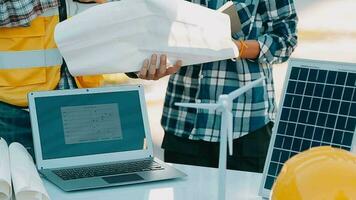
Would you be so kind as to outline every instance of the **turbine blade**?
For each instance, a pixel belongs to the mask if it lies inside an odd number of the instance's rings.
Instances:
[[[231,111],[228,111],[227,114],[227,136],[229,151],[229,152],[230,157],[233,153],[233,115]]]
[[[219,107],[220,107],[220,104],[217,104],[213,103],[215,104],[199,103],[175,103],[176,106],[192,108],[202,109],[215,110]]]
[[[265,78],[263,75],[261,78],[254,81],[234,91],[229,94],[228,95],[229,100],[233,101],[236,98],[242,94],[246,92],[252,88],[258,85],[259,83],[260,85]]]

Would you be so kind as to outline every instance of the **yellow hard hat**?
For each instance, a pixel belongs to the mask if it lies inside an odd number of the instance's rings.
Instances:
[[[283,167],[273,186],[271,199],[274,200],[356,200],[356,155],[344,150],[323,146],[325,147],[317,147],[301,153],[288,160]]]

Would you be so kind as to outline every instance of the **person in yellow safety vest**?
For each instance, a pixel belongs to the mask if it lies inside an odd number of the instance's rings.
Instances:
[[[347,151],[335,148],[325,146],[323,147],[316,147],[301,153],[293,157],[285,163],[280,174],[277,178],[272,189],[271,199],[275,200],[351,200],[356,199],[356,155]]]
[[[72,0],[23,0],[19,1],[2,1],[0,5],[0,137],[4,138],[8,143],[16,141],[22,143],[29,151],[33,156],[33,147],[29,114],[26,109],[28,105],[27,96],[28,92],[48,90],[77,88],[96,87],[101,86],[103,82],[103,75],[92,76],[72,77],[69,73],[67,68],[58,50],[54,41],[54,28],[58,22],[98,3],[102,3],[106,0],[79,0],[75,2]]]

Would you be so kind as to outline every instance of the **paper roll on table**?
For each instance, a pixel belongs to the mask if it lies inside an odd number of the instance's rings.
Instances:
[[[182,0],[122,0],[117,2],[111,2],[92,7],[58,24],[55,30],[55,40],[59,49],[67,64],[70,72],[73,76],[99,74],[132,72],[139,71],[144,60],[148,58],[153,54],[166,54],[168,58],[168,64],[173,64],[178,60],[182,60],[184,66],[238,57],[238,50],[231,37],[230,19],[228,15]]]

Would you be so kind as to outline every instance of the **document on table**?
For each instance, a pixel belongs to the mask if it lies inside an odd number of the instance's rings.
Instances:
[[[184,66],[239,57],[238,49],[231,38],[230,17],[220,12],[182,0],[122,0],[115,2],[111,2],[92,7],[58,24],[55,31],[55,39],[58,47],[68,66],[69,71],[73,76],[113,73],[133,72],[139,71],[145,59],[150,58],[152,54],[167,54],[168,64],[172,65],[178,60],[182,60]]]

